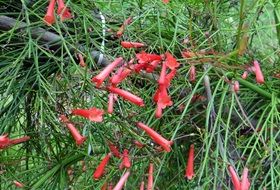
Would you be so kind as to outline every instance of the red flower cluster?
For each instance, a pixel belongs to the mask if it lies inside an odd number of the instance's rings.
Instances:
[[[133,64],[135,59],[131,59],[127,64],[122,57],[115,59],[112,63],[107,66],[98,74],[92,78],[92,81],[99,89],[108,78],[109,85],[107,85],[105,89],[109,92],[108,100],[108,108],[107,112],[111,114],[113,113],[114,101],[116,101],[118,96],[128,101],[141,107],[145,105],[143,99],[125,90],[119,88],[116,86],[120,83],[133,72],[138,73],[143,70],[147,72],[153,72],[162,62],[162,66],[160,78],[158,82],[159,88],[156,93],[155,99],[157,103],[157,107],[161,110],[167,106],[171,106],[172,102],[167,90],[176,73],[176,69],[179,65],[176,59],[168,52],[164,55],[151,54],[143,51],[136,54],[137,63]],[[131,161],[129,157],[129,151],[124,148],[122,155],[117,148],[111,141],[108,142],[110,153],[104,157],[96,169],[93,175],[93,179],[97,180],[101,178],[104,173],[105,168],[108,163],[111,156],[113,155],[118,158],[122,159],[120,166],[120,170],[124,168],[129,169],[131,166]],[[73,109],[70,115],[81,116],[91,121],[98,122],[102,122],[104,111],[95,107],[88,109]],[[165,139],[152,129],[142,123],[137,123],[138,127],[144,130],[157,144],[161,146],[163,150],[170,152],[171,148],[172,142]],[[86,139],[86,137],[82,136],[72,123],[66,116],[62,115],[60,119],[67,127],[75,140],[77,145],[81,145]],[[136,48],[143,47],[144,44],[133,42],[121,42],[122,46],[126,48]],[[153,185],[153,166],[151,163],[149,171],[148,184],[148,189],[151,189]],[[116,190],[121,189],[124,183],[127,179],[130,173],[126,172],[119,182],[114,188]],[[134,141],[135,145],[141,149],[144,145],[138,141]],[[82,55],[78,55],[81,63],[82,62],[83,62]],[[109,77],[116,68],[117,71],[109,78]],[[82,67],[84,64],[80,63]]]
[[[4,149],[11,146],[22,143],[23,142],[27,141],[31,138],[29,136],[25,136],[17,139],[10,139],[8,136],[8,134],[3,134],[5,135],[1,135],[0,138],[0,149]]]
[[[146,70],[148,72],[152,72],[160,62],[161,62],[162,58],[160,55],[147,53],[143,51],[141,52],[136,54],[136,58],[138,62],[134,67],[135,72],[140,72],[142,70]]]
[[[147,72],[153,72],[163,59],[161,58],[165,58],[162,64],[162,68],[159,81],[159,87],[154,96],[154,100],[157,104],[156,115],[157,118],[160,118],[162,114],[162,109],[164,109],[168,106],[171,106],[173,103],[170,96],[168,94],[167,90],[170,85],[171,80],[173,79],[176,73],[176,68],[179,67],[179,64],[175,58],[168,52],[163,55],[152,54],[142,51],[136,54],[137,64],[133,64],[134,60],[135,59],[131,59],[128,63],[124,63],[109,80],[109,84],[106,89],[110,92],[109,96],[108,107],[108,113],[113,114],[113,109],[114,101],[117,98],[113,95],[118,95],[128,101],[132,103],[141,107],[144,106],[144,101],[139,97],[125,90],[115,87],[119,84],[128,76],[133,72],[138,73],[142,70],[144,70]],[[100,88],[104,81],[106,80],[116,67],[125,62],[122,57],[119,57],[106,67],[97,75],[92,78],[92,82],[95,83],[96,87]],[[123,47],[128,48],[136,48],[143,47],[145,44],[134,42],[125,42],[121,42]],[[172,70],[167,74],[167,69]]]
[[[165,59],[162,64],[162,67],[160,75],[158,82],[159,87],[158,88],[154,96],[154,100],[157,104],[155,116],[159,119],[162,115],[162,110],[166,108],[167,106],[171,106],[174,104],[173,103],[170,96],[168,94],[167,90],[170,85],[171,80],[175,77],[176,72],[176,68],[179,67],[179,64],[175,58],[168,52],[166,52],[165,55]],[[167,69],[168,69],[172,70],[167,74]]]
[[[141,107],[145,105],[144,104],[143,100],[139,97],[129,92],[115,87],[118,84],[123,80],[129,75],[131,71],[123,66],[117,72],[110,80],[111,84],[107,87],[108,91],[112,94],[109,98],[108,111],[110,113],[112,113],[113,109],[113,100],[114,94],[116,94],[125,99]],[[92,78],[92,83],[93,81],[98,89],[110,74],[117,66],[123,62],[123,58],[119,57],[114,61],[110,64],[102,71],[99,74]]]
[[[54,16],[55,8],[55,4],[56,0],[50,0],[49,5],[47,11],[47,12],[44,17],[44,20],[47,25],[52,25],[55,21],[55,14]],[[64,0],[57,0],[58,5],[57,14],[60,15],[62,21],[72,18],[72,16],[69,10],[65,5]]]

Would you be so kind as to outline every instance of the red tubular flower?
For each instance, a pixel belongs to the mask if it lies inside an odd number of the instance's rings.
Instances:
[[[141,149],[142,148],[145,146],[144,144],[136,140],[133,141],[133,142],[137,147]]]
[[[190,82],[195,82],[196,78],[196,70],[194,65],[191,65],[189,73],[189,78]]]
[[[130,173],[128,170],[120,179],[119,181],[113,189],[114,190],[122,190],[122,189],[130,174]]]
[[[29,136],[25,136],[17,139],[10,139],[8,136],[8,134],[3,134],[5,135],[0,136],[0,149],[4,149],[10,146],[18,144],[29,140],[30,138]]]
[[[127,169],[131,167],[131,163],[129,157],[129,151],[126,149],[124,149],[123,153],[122,164],[121,165],[126,168],[127,168]]]
[[[116,36],[120,38],[122,36],[125,29],[125,25],[123,24],[119,29],[116,34],[118,35]]]
[[[98,75],[92,78],[92,82],[94,82],[98,88],[99,87],[100,87],[103,82],[109,75],[114,69],[116,67],[123,62],[123,58],[121,57],[120,57],[116,59],[112,63],[105,67],[105,69],[101,71]]]
[[[86,109],[74,109],[72,110],[72,114],[75,115],[81,116],[90,120],[91,121],[97,122],[101,122],[103,121],[103,117],[104,111],[101,109],[100,109],[93,107],[94,108]]]
[[[166,66],[166,62],[163,62],[162,64],[162,68],[159,79],[158,81],[159,85],[165,85],[165,81],[167,81],[165,79],[166,75],[166,71],[167,67]]]
[[[122,41],[121,44],[122,47],[125,48],[140,48],[145,46],[145,44],[143,43],[136,42]]]
[[[160,104],[157,104],[156,108],[155,117],[157,118],[161,118],[162,116],[162,106],[161,108]]]
[[[3,134],[5,135],[1,135],[0,138],[0,149],[3,149],[9,146],[10,144],[9,145],[10,141],[10,138],[9,140],[8,134]]]
[[[116,146],[110,141],[108,141],[108,145],[111,152],[115,157],[120,158],[121,158],[121,155],[117,147],[118,146]]]
[[[137,126],[145,131],[153,140],[154,141],[158,144],[163,147],[165,151],[170,152],[171,150],[170,145],[171,147],[171,141],[169,141],[164,138],[155,131],[146,125],[140,122],[137,122]]]
[[[128,68],[124,67],[126,66],[121,66],[123,67],[119,68],[115,75],[114,75],[110,78],[110,82],[115,86],[123,81],[126,77],[130,75],[132,71],[132,69]]]
[[[129,18],[125,20],[123,24],[119,29],[117,32],[117,37],[121,37],[122,36],[126,26],[132,23],[132,17],[129,17]]]
[[[107,112],[111,114],[113,113],[114,98],[114,94],[112,93],[110,93],[108,99],[109,99],[108,102],[108,107]]]
[[[165,58],[166,65],[169,69],[173,70],[177,68],[178,66],[179,68],[179,62],[178,64],[177,60],[172,56],[173,55],[168,52],[166,52],[165,54],[166,60]]]
[[[194,174],[194,144],[192,144],[189,149],[189,152],[187,165],[185,174],[185,178],[188,178],[186,179],[191,180],[193,178]]]
[[[260,67],[259,62],[255,60],[253,63],[254,63],[255,72],[256,78],[257,83],[261,83],[260,84],[264,83],[264,77]]]
[[[248,71],[244,71],[244,72],[241,77],[243,77],[241,78],[245,80],[248,76]]]
[[[44,20],[47,25],[52,25],[55,21],[54,11],[55,5],[55,1],[57,0],[50,0],[49,5],[47,11],[47,12],[44,17]]]
[[[14,180],[13,182],[15,186],[19,188],[23,188],[24,186],[24,184],[18,181]]]
[[[174,70],[173,70],[165,76],[165,83],[166,87],[169,87],[172,79],[175,77],[177,71],[176,70],[175,68]]]
[[[108,89],[111,93],[114,93],[122,97],[126,100],[130,101],[130,102],[135,104],[141,107],[145,106],[144,105],[144,104],[143,100],[139,97],[127,91],[111,86],[109,86]]]
[[[162,60],[155,60],[153,61],[149,64],[147,65],[146,70],[148,73],[152,73],[154,70],[158,65],[161,61]]]
[[[141,52],[136,54],[136,57],[138,61],[139,64],[144,63],[146,64],[155,60],[157,60],[161,61],[162,59],[160,55],[154,54],[150,54],[143,51]]]
[[[161,88],[158,88],[155,93],[153,97],[153,101],[157,103],[159,99],[160,89]]]
[[[140,189],[138,190],[145,190],[145,184],[143,180],[140,185]]]
[[[73,17],[72,16],[69,10],[65,5],[64,1],[62,0],[57,0],[58,5],[57,14],[61,16],[61,20],[64,21],[65,19],[69,19]]]
[[[240,183],[239,178],[236,173],[234,169],[231,165],[228,166],[229,174],[230,172],[232,182],[235,190],[241,190],[240,187]]]
[[[111,153],[110,153],[106,155],[100,163],[96,169],[93,175],[93,179],[98,180],[99,180],[102,175],[103,175],[105,168],[108,163],[111,156]]]
[[[75,140],[77,145],[79,145],[83,144],[86,139],[86,137],[82,136],[79,132],[75,127],[73,123],[66,123],[66,125],[72,136]]]
[[[76,129],[74,124],[70,122],[70,120],[64,115],[60,115],[59,118],[65,125],[66,123],[66,126],[70,132],[72,136],[75,140],[77,145],[79,145],[83,144],[83,143],[86,139],[86,137],[82,136],[77,129]]]
[[[250,183],[248,177],[248,171],[249,171],[247,167],[245,167],[243,171],[242,178],[241,176],[240,190],[249,190],[250,188]]]
[[[167,92],[167,90],[165,86],[160,86],[159,91],[157,104],[163,109],[164,109],[168,106],[172,106],[173,104],[173,103],[170,97]]]
[[[233,84],[233,88],[234,92],[237,92],[235,93],[239,92],[239,87],[240,89],[239,84],[239,82],[238,81],[234,81]]]
[[[86,65],[84,61],[83,57],[81,53],[78,53],[79,63],[79,64],[81,67],[85,67]]]
[[[58,5],[57,14],[58,14],[62,13],[63,9],[67,8],[65,6],[65,4],[63,0],[57,0]]]
[[[67,123],[71,122],[70,121],[65,115],[60,115],[59,118],[60,121],[66,124]]]
[[[138,63],[140,64],[136,64],[131,67],[132,68],[134,72],[138,73],[142,70],[144,70],[147,66],[147,64],[145,63]]]
[[[163,0],[161,1],[165,4],[169,3],[169,0]]]
[[[121,79],[121,75],[124,70],[125,66],[126,65],[124,65],[120,67],[116,72],[110,79],[110,83],[115,86],[121,82],[122,80]]]
[[[148,179],[147,186],[147,190],[152,190],[153,188],[153,168],[154,168],[152,163],[149,164]]]
[[[19,144],[20,143],[30,140],[30,137],[29,136],[25,136],[17,139],[11,139],[9,143],[11,145]]]
[[[155,95],[154,96],[154,101],[158,102],[157,103],[156,112],[155,116],[157,117],[155,118],[160,118],[162,115],[162,109],[164,109],[168,106],[174,105],[173,104],[173,103],[170,96],[168,95],[166,87],[167,83],[166,85],[160,85],[159,89],[157,90]]]

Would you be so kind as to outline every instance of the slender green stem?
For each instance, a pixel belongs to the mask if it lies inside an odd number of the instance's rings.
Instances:
[[[257,92],[260,95],[268,99],[271,99],[272,97],[272,95],[270,93],[259,87],[254,84],[251,83],[239,77],[236,77],[236,78],[239,82],[241,84],[245,86],[253,91]]]
[[[245,0],[240,0],[240,5],[239,18],[239,22],[237,30],[236,43],[236,49],[239,49],[240,45],[240,42],[242,33],[242,29],[244,21],[245,15],[244,11],[245,3],[246,3]]]
[[[279,47],[280,45],[280,11],[279,13],[280,5],[279,0],[277,1],[278,0],[273,0],[273,2],[274,6],[275,6],[273,11],[275,23],[275,25],[277,36]]]

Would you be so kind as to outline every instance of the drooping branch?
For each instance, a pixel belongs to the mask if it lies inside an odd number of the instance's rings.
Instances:
[[[37,28],[30,28],[31,35],[33,39],[37,39],[41,42],[48,45],[50,49],[56,50],[60,48],[62,44],[62,38],[58,35],[54,33],[48,31],[40,27],[35,27]],[[14,30],[22,32],[24,32],[27,27],[30,27],[25,22],[19,21],[13,18],[5,16],[0,16],[0,30],[5,31]],[[97,62],[99,62],[100,66],[105,66],[110,63],[109,62],[109,61],[101,52],[97,51],[91,51],[90,56]],[[69,47],[70,52],[72,53],[76,52],[74,48]],[[99,57],[102,55],[101,59],[99,61]],[[82,47],[81,45],[81,49],[85,49]]]

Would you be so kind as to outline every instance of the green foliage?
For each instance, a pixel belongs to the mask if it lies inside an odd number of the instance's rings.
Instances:
[[[43,0],[0,0],[0,16],[7,16],[26,23],[27,27],[17,29],[17,25],[8,31],[0,29],[0,134],[8,133],[14,138],[26,135],[31,137],[30,141],[0,151],[0,189],[14,189],[12,181],[17,180],[25,184],[27,189],[100,189],[104,182],[117,182],[123,172],[118,169],[121,160],[113,157],[106,169],[106,174],[100,181],[94,181],[91,176],[100,161],[109,151],[107,140],[113,141],[121,150],[129,148],[132,161],[131,175],[124,189],[138,189],[142,180],[146,180],[149,163],[153,162],[155,166],[154,187],[161,189],[228,189],[232,187],[227,169],[228,164],[234,165],[240,177],[244,166],[248,167],[251,184],[251,189],[279,189],[280,185],[280,129],[280,93],[280,79],[275,75],[280,73],[279,44],[279,0],[218,1],[170,0],[170,4],[164,4],[160,1],[135,0],[127,1],[65,1],[74,15],[73,19],[62,22],[58,16],[55,24],[48,26],[44,24],[43,19],[48,2]],[[152,98],[157,87],[156,79],[134,74],[122,83],[120,87],[144,98],[145,108],[140,108],[120,99],[115,105],[113,115],[105,114],[103,123],[95,123],[76,117],[70,118],[87,138],[86,144],[78,148],[67,129],[58,119],[59,114],[69,114],[71,109],[97,107],[106,110],[108,92],[95,88],[91,81],[91,77],[99,73],[101,68],[91,56],[93,50],[104,52],[109,60],[121,56],[128,60],[135,56],[136,50],[125,50],[119,44],[121,39],[115,38],[114,35],[123,22],[129,16],[133,17],[133,21],[125,30],[122,40],[143,42],[148,45],[146,51],[161,54],[170,50],[182,64],[169,90],[174,104],[165,110],[161,119],[154,118],[155,107]],[[155,150],[156,145],[135,126],[138,120],[150,126],[166,138],[174,140],[171,153],[161,153]],[[239,77],[247,66],[251,65],[254,58],[260,61],[265,78],[265,84],[256,84],[253,73],[245,81]],[[189,145],[195,143],[195,178],[187,182],[184,175]],[[54,44],[43,42],[33,36],[32,30],[40,27],[59,35],[61,41]],[[197,53],[213,51],[213,54],[202,54],[198,57],[183,59],[181,53],[186,49]],[[191,83],[188,79],[190,64],[196,64],[197,78],[195,83]],[[239,80],[241,88],[238,94],[232,92],[229,80]],[[78,52],[83,53],[88,67],[80,67],[76,56]],[[98,10],[105,16],[106,24],[106,35],[102,35],[103,27]],[[146,144],[145,148],[139,149],[132,144],[133,140],[138,140]],[[193,103],[192,97],[198,94],[207,98]],[[207,95],[206,77],[210,78],[209,88],[212,96]],[[85,161],[88,170],[83,173],[81,160]],[[71,175],[66,175],[69,168],[75,172]],[[102,46],[102,40],[106,40],[104,50]],[[246,51],[239,53],[245,45]],[[188,44],[182,43],[187,39]]]

